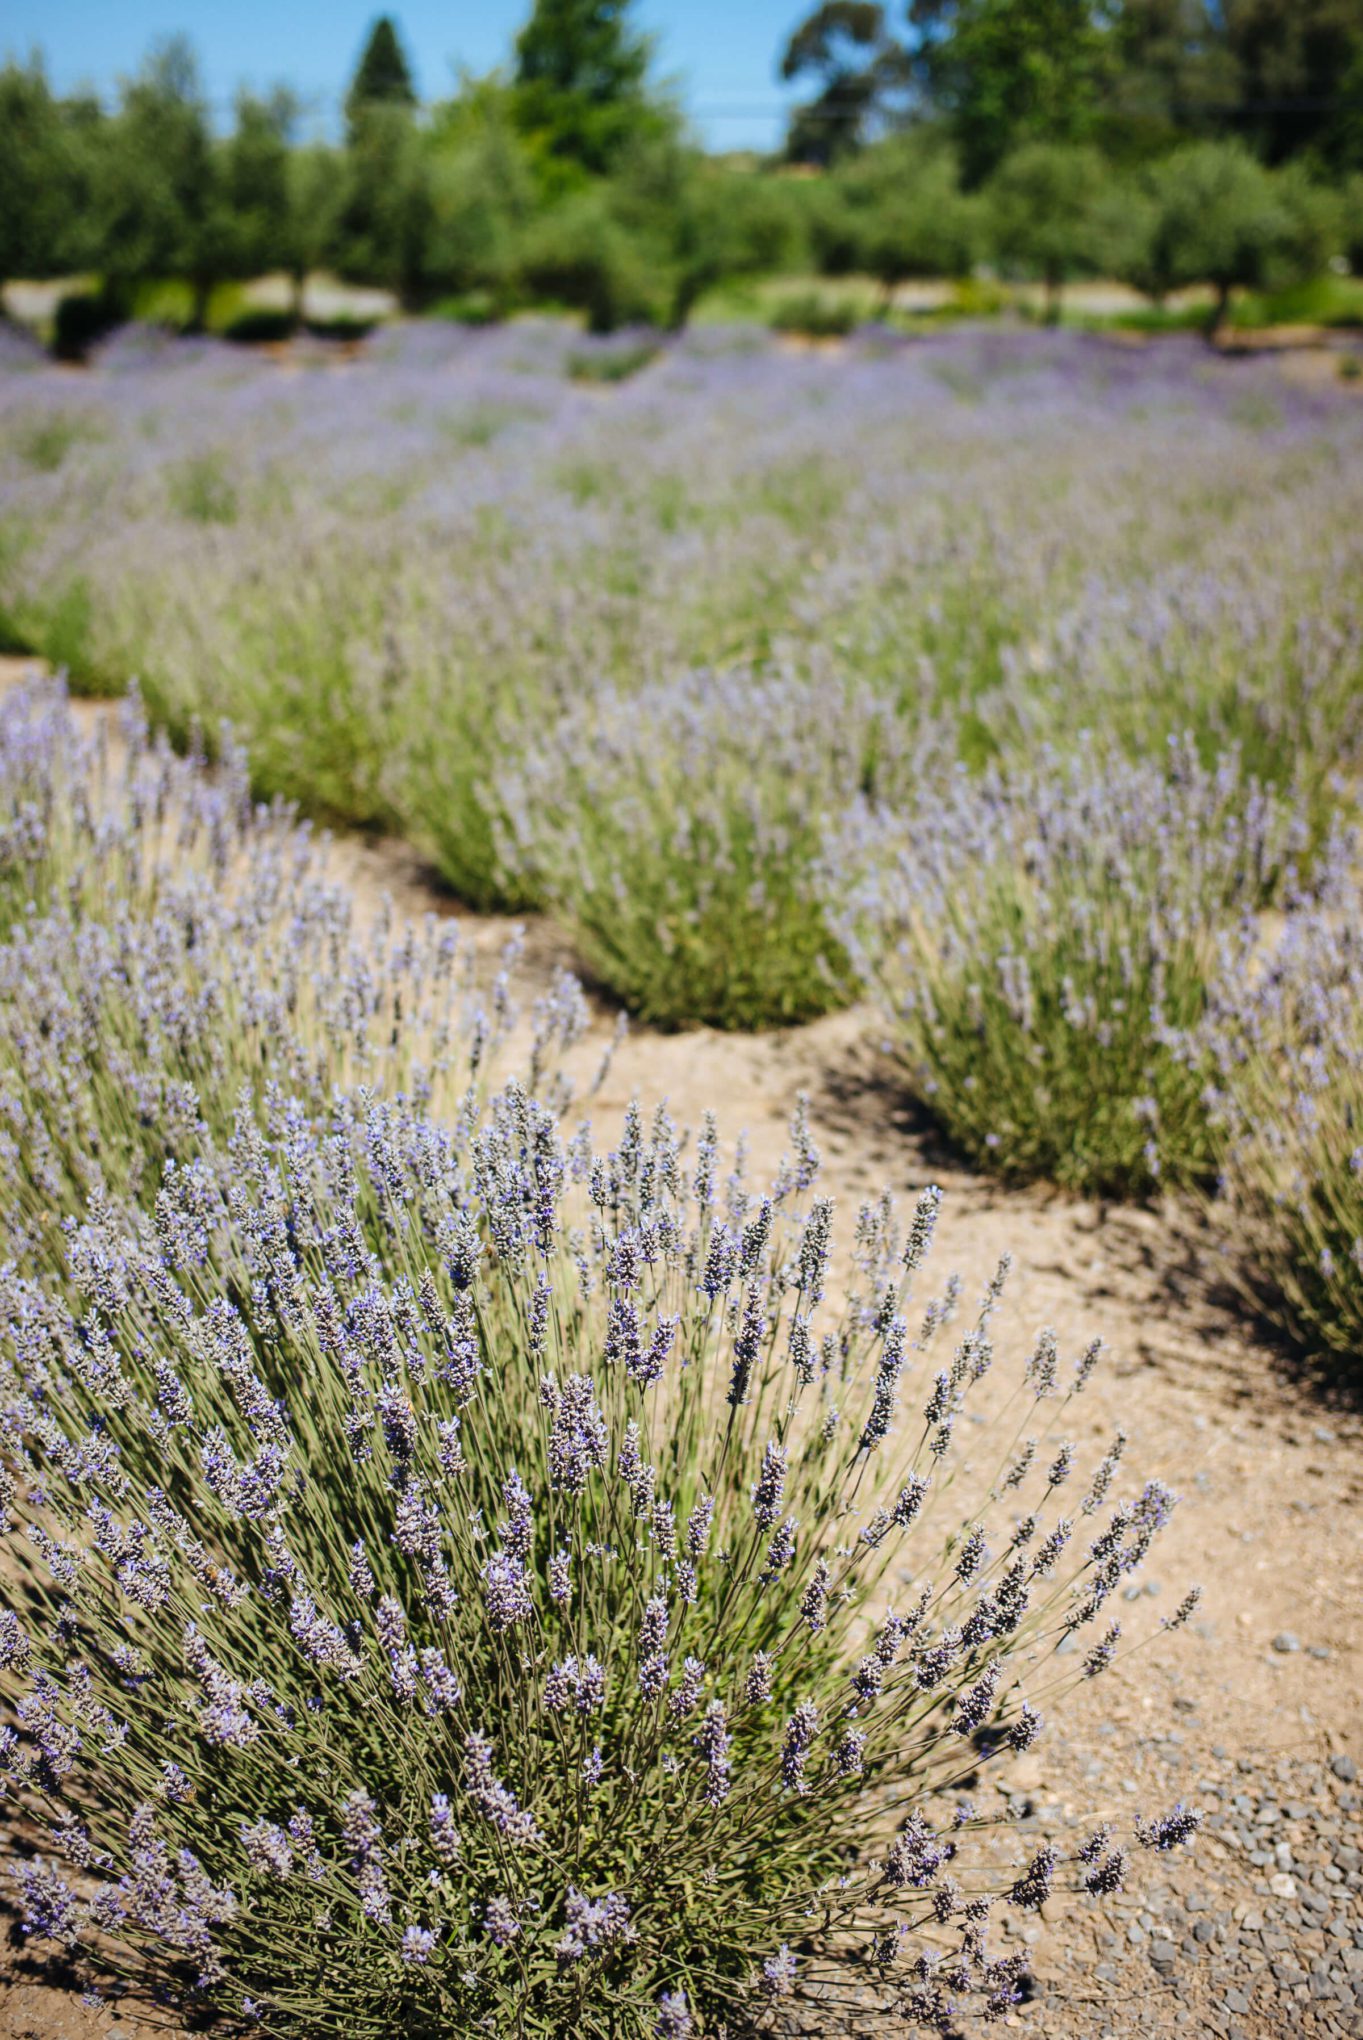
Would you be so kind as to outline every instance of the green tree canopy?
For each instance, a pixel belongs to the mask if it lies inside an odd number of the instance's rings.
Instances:
[[[1213,0],[1121,0],[1108,16],[1102,96],[1096,131],[1108,155],[1135,164],[1165,153],[1182,139],[1210,135],[1233,119],[1239,91],[1235,62],[1223,33],[1222,12]]]
[[[909,17],[916,34],[915,65],[930,97],[949,118],[960,150],[966,179],[973,184],[988,175],[1010,151],[1027,142],[1075,142],[1089,134],[1096,118],[1105,51],[1104,35],[1091,0],[910,0]]]
[[[232,230],[232,267],[238,276],[247,278],[294,266],[294,228],[290,168],[291,147],[298,116],[297,100],[282,86],[264,98],[245,91],[237,96],[235,126],[222,152],[223,200],[229,212]]]
[[[377,103],[362,108],[345,158],[343,186],[336,226],[337,262],[344,276],[393,290],[408,309],[417,309],[428,288],[429,235],[432,203],[428,152],[404,105]]]
[[[294,285],[293,315],[296,321],[302,317],[305,284],[310,273],[338,260],[340,215],[346,196],[343,169],[335,151],[318,141],[292,150],[289,155],[286,206],[288,253],[284,264]]]
[[[513,293],[525,230],[533,214],[537,195],[533,173],[514,121],[513,97],[501,79],[464,77],[456,96],[433,109],[430,133],[431,220],[429,254],[432,287],[449,293],[486,292],[494,306],[506,303]]]
[[[1106,174],[1102,159],[1092,147],[1029,142],[1005,159],[987,190],[995,247],[1000,258],[1036,270],[1045,285],[1047,318],[1054,320],[1059,316],[1062,287],[1067,278],[1095,263],[1099,250],[1099,229]]]
[[[534,11],[517,38],[515,80],[518,121],[543,156],[594,174],[608,174],[632,139],[644,131],[661,131],[673,122],[650,97],[646,86],[652,46],[632,25],[630,0],[535,0]]]
[[[1155,167],[1148,182],[1145,204],[1147,238],[1127,270],[1131,280],[1156,295],[1182,285],[1209,284],[1215,294],[1210,330],[1214,335],[1224,323],[1234,289],[1283,286],[1318,272],[1334,252],[1343,231],[1334,205],[1296,168],[1272,174],[1239,143],[1205,142],[1184,146]]]
[[[91,194],[97,171],[96,149],[100,130],[99,110],[91,101],[60,102],[52,95],[42,65],[36,59],[26,65],[7,63],[0,71],[0,278],[45,277],[91,266],[98,256],[97,238],[92,232]]]
[[[1337,153],[1351,132],[1362,143],[1359,91],[1363,84],[1363,0],[1236,0],[1222,8],[1226,41],[1237,72],[1239,105],[1236,123],[1243,137],[1271,164],[1308,152],[1327,158]],[[1352,167],[1340,160],[1335,167]]]
[[[101,266],[114,288],[148,278],[186,276],[193,285],[192,325],[202,326],[213,284],[233,269],[232,226],[223,186],[220,157],[213,140],[193,54],[184,38],[173,38],[156,46],[140,74],[124,86],[119,112],[109,126],[97,196]]]

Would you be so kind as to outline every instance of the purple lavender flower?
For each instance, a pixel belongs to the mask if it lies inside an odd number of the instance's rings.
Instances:
[[[1056,1850],[1048,1842],[1034,1855],[1023,1874],[1014,1882],[1009,1892],[1010,1900],[1024,1910],[1039,1911],[1049,1897],[1058,1859]]]
[[[539,1828],[532,1815],[520,1807],[513,1793],[494,1776],[492,1768],[492,1745],[475,1731],[465,1737],[465,1767],[464,1790],[474,1809],[486,1820],[513,1846],[527,1846],[539,1841]]]
[[[521,1934],[522,1927],[511,1901],[503,1894],[497,1894],[487,1901],[484,1910],[484,1926],[486,1934],[497,1948],[504,1949]]]
[[[759,1529],[769,1529],[776,1523],[781,1511],[787,1475],[787,1455],[784,1447],[773,1441],[768,1443],[764,1450],[760,1476],[752,1491],[754,1519]]]
[[[808,1755],[818,1731],[818,1710],[813,1702],[806,1701],[799,1704],[787,1723],[781,1756],[781,1781],[787,1789],[801,1796],[808,1791],[805,1769]]]
[[[570,1885],[565,1902],[566,1930],[553,1949],[559,1963],[572,1964],[591,1954],[614,1950],[637,1939],[637,1932],[630,1918],[630,1905],[622,1893],[608,1892],[599,1899],[592,1901]]]
[[[432,1848],[439,1859],[447,1865],[458,1860],[461,1850],[461,1841],[454,1819],[453,1810],[448,1796],[442,1793],[432,1795],[430,1817],[430,1837]]]
[[[764,1996],[773,1999],[781,1999],[790,1995],[794,1987],[798,1968],[797,1959],[787,1944],[783,1943],[778,1952],[765,1960],[762,1966],[760,1987]]]
[[[685,1993],[680,1991],[662,1992],[657,2001],[657,2014],[653,2030],[653,2040],[690,2040],[695,2030]]]
[[[535,1611],[528,1572],[522,1561],[504,1550],[497,1550],[486,1563],[482,1574],[485,1604],[490,1625],[495,1633],[503,1634],[519,1624],[533,1621]]]
[[[1202,1816],[1199,1811],[1189,1810],[1179,1801],[1169,1814],[1157,1817],[1153,1822],[1137,1822],[1136,1837],[1142,1847],[1161,1852],[1166,1852],[1189,1841],[1201,1824]]]
[[[702,1795],[705,1805],[714,1808],[720,1806],[728,1796],[731,1783],[730,1754],[734,1738],[728,1729],[726,1711],[723,1701],[714,1700],[707,1706],[700,1727],[692,1739],[694,1747],[706,1760],[706,1776]]]

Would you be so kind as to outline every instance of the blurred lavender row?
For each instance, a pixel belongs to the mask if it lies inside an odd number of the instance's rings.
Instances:
[[[84,686],[120,688],[135,673],[154,715],[176,731],[230,712],[251,752],[256,783],[325,816],[402,826],[470,903],[528,902],[545,884],[519,857],[504,770],[518,791],[526,752],[606,690],[686,689],[685,674],[825,672],[905,723],[950,711],[965,756],[1015,755],[1093,725],[1138,755],[1191,728],[1207,756],[1233,741],[1260,778],[1299,782],[1314,812],[1358,752],[1360,411],[1339,389],[1300,389],[1257,362],[1215,362],[1191,340],[1142,349],[1082,335],[981,332],[917,341],[869,331],[831,357],[738,329],[689,335],[619,385],[583,385],[568,373],[579,339],[545,320],[489,331],[398,327],[358,361],[286,368],[218,346],[125,333],[86,375],[33,365],[0,369],[0,617],[11,640],[45,652]],[[762,743],[736,725],[724,737],[737,769],[763,773]]]

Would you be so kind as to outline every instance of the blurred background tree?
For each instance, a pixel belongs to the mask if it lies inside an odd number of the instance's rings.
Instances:
[[[345,113],[350,136],[354,139],[357,121],[369,109],[380,106],[414,109],[418,102],[411,70],[391,17],[381,16],[373,25],[345,100]]]
[[[1240,142],[1189,144],[1161,162],[1147,187],[1146,249],[1136,246],[1128,273],[1132,281],[1158,297],[1183,284],[1209,284],[1214,292],[1208,327],[1214,336],[1224,324],[1235,288],[1280,288],[1319,273],[1338,245],[1343,231],[1334,203],[1296,167],[1273,176]]]
[[[916,33],[914,63],[930,101],[945,114],[957,142],[966,179],[972,185],[982,182],[1013,149],[1026,142],[1076,142],[1090,135],[1097,121],[1106,51],[1102,19],[1089,0],[910,0],[909,19]]]
[[[1063,284],[1075,274],[1101,266],[1102,201],[1106,180],[1102,157],[1092,147],[1029,141],[1002,161],[988,189],[994,251],[1001,261],[1019,263],[1038,273],[1044,285],[1046,321],[1054,324],[1060,318]]]
[[[157,44],[139,75],[124,85],[118,112],[107,128],[95,195],[96,231],[105,284],[116,301],[145,279],[181,277],[191,286],[189,330],[203,330],[212,287],[231,272],[233,229],[223,184],[221,151],[216,147],[192,49],[182,36]]]
[[[244,90],[237,95],[234,128],[222,151],[222,197],[231,229],[231,272],[237,279],[249,279],[273,271],[293,269],[295,260],[294,205],[290,167],[299,112],[298,100],[288,88],[280,87],[265,97]]]
[[[787,153],[792,161],[826,167],[858,151],[883,126],[902,97],[912,75],[907,51],[888,31],[884,7],[865,0],[825,0],[794,32],[782,57],[781,76],[787,83],[812,77],[820,84],[816,98],[795,109],[788,132]]]
[[[1363,168],[1363,157],[1350,153],[1363,139],[1363,0],[1236,0],[1220,9],[1218,19],[1237,78],[1236,132],[1271,166],[1308,153],[1336,169]]]
[[[98,263],[101,251],[93,207],[103,122],[97,102],[87,97],[61,102],[54,98],[40,60],[26,64],[10,63],[0,70],[0,277],[46,277],[79,272]]]
[[[632,140],[643,134],[664,132],[676,119],[647,90],[651,43],[632,26],[630,0],[536,0],[531,17],[516,39],[515,102],[518,124],[539,157],[554,169],[608,175]]]

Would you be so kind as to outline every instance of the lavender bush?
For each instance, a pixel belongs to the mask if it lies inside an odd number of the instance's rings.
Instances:
[[[1363,659],[1363,616],[1357,604],[1357,557],[1351,541],[1331,543],[1320,530],[1278,531],[1267,518],[1261,533],[1243,532],[1240,564],[1212,575],[1201,562],[1182,562],[1144,583],[1097,581],[1026,650],[1025,684],[1013,685],[1008,700],[1019,721],[1010,743],[1022,751],[1047,734],[1067,742],[1076,704],[1132,758],[1154,756],[1171,735],[1191,734],[1206,765],[1233,745],[1244,771],[1288,798],[1309,824],[1313,846],[1322,843],[1340,806],[1352,800],[1363,735],[1357,679]]]
[[[702,2032],[836,1968],[857,1945],[908,2022],[947,2030],[962,1996],[1011,2005],[1020,1963],[988,1955],[985,1928],[996,1901],[1034,1910],[1057,1890],[1112,1891],[1126,1871],[1105,1830],[1071,1861],[1047,1847],[999,1877],[967,1782],[1043,1733],[1043,1716],[1123,1648],[1109,1605],[1165,1520],[1173,1498],[1157,1482],[1118,1501],[1122,1440],[1083,1474],[1061,1432],[1098,1355],[1064,1366],[1044,1333],[1008,1397],[989,1388],[1000,1277],[959,1337],[955,1285],[906,1317],[938,1203],[926,1192],[905,1244],[884,1204],[861,1215],[851,1291],[824,1312],[831,1208],[815,1196],[807,1141],[764,1199],[717,1186],[712,1132],[687,1170],[667,1120],[629,1118],[619,1147],[597,1154],[514,1087],[496,1099],[467,1146],[414,1112],[341,1095],[320,1127],[285,1098],[164,1176],[152,1217],[134,1234],[96,1204],[66,1235],[60,1271],[3,1277],[3,1457],[11,1589],[3,1627],[4,1681],[13,1709],[0,1749],[12,1802],[42,1837],[16,1870],[27,1930],[114,1974],[241,2015],[265,2032]],[[975,1403],[1004,1412],[992,1477],[972,1429],[967,1464],[953,1434]],[[1159,1848],[1188,1836],[1197,1817],[1180,1810],[1136,1834]]]
[[[1220,937],[1243,959],[1255,941],[1255,911],[1287,881],[1306,838],[1305,825],[1226,758],[1210,772],[1187,741],[1173,743],[1161,765],[1123,764],[1085,743],[1069,758],[1045,752],[1031,770],[956,777],[905,815],[865,805],[835,838],[829,867],[838,885],[850,864],[861,876],[834,922],[857,968],[879,999],[895,1052],[920,1096],[973,1161],[1010,1177],[1043,1176],[1077,1189],[1122,1195],[1204,1180],[1216,1158],[1202,1030]]]
[[[439,1080],[384,1054],[403,1026],[441,1031],[438,951],[388,930],[368,974],[286,818],[254,815],[235,780],[138,749],[99,780],[61,858],[60,908],[26,917],[0,951],[7,1263],[0,1272],[0,1489],[7,1582],[0,1622],[1,1757],[23,1922],[109,1991],[127,1984],[276,2033],[701,2034],[770,2004],[860,1952],[907,2023],[946,2031],[962,1999],[1005,2012],[1019,1990],[1019,1960],[989,1954],[990,1914],[1119,1887],[1127,1853],[1101,1828],[1071,1861],[1046,1847],[1003,1868],[970,1781],[1033,1744],[1066,1694],[1130,1649],[1110,1611],[1174,1503],[1159,1482],[1126,1491],[1122,1438],[1086,1470],[1065,1435],[1100,1351],[1062,1362],[1052,1335],[996,1341],[1005,1268],[963,1322],[959,1282],[918,1297],[940,1199],[926,1190],[902,1238],[888,1198],[865,1208],[840,1249],[805,1116],[764,1195],[724,1168],[712,1123],[686,1149],[664,1114],[631,1113],[610,1150],[517,1082],[485,1102],[462,1075],[438,1119]],[[32,778],[50,782],[89,763],[62,720],[34,701],[6,707],[7,729],[50,728]],[[1136,1842],[1161,1850],[1188,1838],[1198,1817],[1182,1808],[1137,1826]],[[476,1074],[488,1034],[475,1015],[450,1038]],[[545,1015],[527,1049],[534,1072],[557,1023]]]
[[[866,785],[892,787],[910,777],[901,724],[869,690],[840,686],[829,676],[700,671],[629,696],[603,693],[531,744],[498,783],[511,834],[505,859],[566,918],[587,965],[644,1019],[669,1027],[698,1022],[739,1028],[804,1021],[830,1009],[847,998],[846,960],[830,931],[815,875],[824,814],[839,810]]]
[[[228,1123],[243,1085],[278,1084],[322,1116],[338,1083],[453,1114],[466,1110],[514,1036],[528,1085],[558,1111],[569,1103],[562,1058],[587,1018],[579,987],[565,976],[522,1018],[515,994],[515,944],[490,984],[452,922],[397,928],[385,910],[359,931],[348,894],[325,878],[325,847],[285,811],[253,808],[244,760],[226,737],[215,776],[150,739],[136,698],[127,705],[118,742],[80,740],[58,689],[45,684],[13,692],[0,703],[0,897],[15,923],[0,953],[0,1178],[7,1209],[6,1253],[45,1237],[93,1194],[126,1201],[154,1197],[166,1158],[191,1159],[206,1122]]]
[[[1357,1367],[1363,1359],[1363,917],[1355,837],[1340,831],[1312,897],[1296,904],[1277,935],[1248,972],[1229,959],[1207,1029],[1221,1076],[1219,1106],[1227,1133],[1215,1222],[1228,1238],[1227,1265],[1233,1278],[1309,1352]]]

